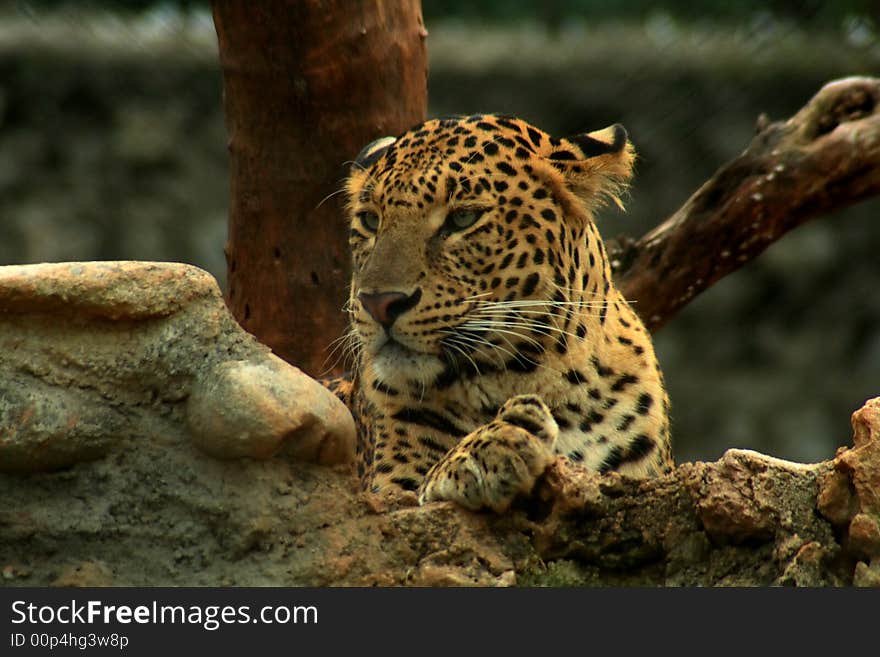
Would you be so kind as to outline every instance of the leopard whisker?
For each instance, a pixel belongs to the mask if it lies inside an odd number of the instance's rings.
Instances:
[[[469,320],[467,323],[468,327],[499,334],[500,339],[504,340],[516,353],[512,353],[505,349],[506,353],[516,360],[524,358],[530,362],[534,362],[527,356],[519,352],[510,340],[505,336],[510,335],[522,340],[529,342],[544,351],[544,344],[530,336],[514,330],[509,322],[502,322],[495,320]],[[554,326],[534,325],[534,321],[523,328],[548,337],[552,336],[553,332],[566,334],[576,338],[577,336]],[[561,371],[541,363],[534,363],[539,367],[562,375]],[[493,344],[492,348],[500,348]]]
[[[516,337],[527,341],[536,346],[544,347],[539,341],[527,336],[521,334],[515,331],[510,330],[510,324],[506,322],[502,322],[495,320],[490,320],[474,319],[467,322],[467,328],[485,331],[490,330],[496,333],[507,335],[512,335]],[[515,350],[515,345],[511,345]]]
[[[341,309],[342,312],[349,314],[353,314],[357,311],[354,305],[354,299],[350,298],[346,300]]]
[[[516,307],[549,306],[591,306],[596,307],[609,306],[613,303],[605,301],[600,302],[590,301],[568,301],[546,300],[513,300],[509,301],[482,301],[486,306],[497,307]]]
[[[479,302],[479,308],[514,308],[539,307],[554,307],[575,306],[599,308],[613,305],[609,302],[603,301],[564,301],[549,299],[542,300],[538,299],[529,299],[526,300],[490,301],[486,300]]]
[[[546,370],[562,376],[562,372],[555,368],[540,362],[533,360],[528,355],[518,352],[514,355],[512,355],[512,359],[516,361],[524,361],[534,365],[538,368]],[[514,349],[516,348],[505,335],[498,336]],[[523,339],[528,339],[528,336],[527,336],[514,332],[512,333]],[[541,349],[543,351],[544,347],[540,342],[536,341],[535,342]]]
[[[471,343],[474,353],[485,356],[490,359],[497,359],[498,367],[503,372],[507,372],[507,363],[501,355],[501,352],[509,355],[513,359],[517,358],[516,354],[499,345],[494,344],[490,341],[483,339],[479,339],[465,338],[466,341]],[[488,353],[484,353],[483,348],[487,348]]]
[[[483,354],[480,348],[484,346],[489,348],[490,354],[495,351],[503,351],[514,358],[515,354],[503,348],[493,344],[489,341],[479,337],[475,336],[464,335],[453,331],[446,331],[447,335],[450,335],[452,339],[471,346],[477,354]],[[499,362],[503,367],[504,359],[499,357]]]
[[[369,173],[369,169],[356,161],[352,160],[347,161],[343,162],[343,166],[347,166],[356,167],[362,172],[366,173],[369,181],[375,186],[379,184],[379,180]]]
[[[526,314],[553,317],[562,318],[564,315],[543,310],[497,309],[488,309],[484,312],[475,313],[475,315],[480,316],[486,315],[490,316],[501,317],[509,316],[512,314]],[[576,313],[575,317],[599,317],[601,313]]]
[[[478,299],[482,297],[490,296],[493,292],[485,292],[469,296],[462,299],[462,301],[470,301]]]
[[[580,312],[573,316],[569,317],[560,313],[543,310],[524,310],[518,309],[496,310],[490,309],[483,312],[475,313],[475,317],[483,318],[484,317],[492,319],[494,321],[502,321],[497,318],[510,318],[511,322],[518,320],[528,324],[529,326],[546,325],[536,319],[525,315],[533,315],[537,317],[545,317],[551,320],[558,321],[564,321],[576,318],[595,317],[599,317],[600,313],[590,313]]]
[[[506,354],[511,358],[516,359],[517,355],[513,346],[509,341],[502,337],[514,351],[512,351],[500,345],[494,343],[489,340],[483,339],[479,341],[473,341],[476,345],[476,353],[483,354],[488,358],[497,359],[498,367],[506,372],[507,366],[506,361],[502,354]]]
[[[357,361],[357,353],[360,348],[360,343],[354,329],[350,328],[342,335],[333,340],[328,346],[329,352],[322,363],[322,367],[327,366],[326,368],[319,376],[325,376],[334,370],[341,364],[345,367],[351,362],[353,366]],[[326,365],[335,357],[335,358],[329,366]]]
[[[556,289],[563,292],[572,293],[577,295],[598,296],[598,293],[592,293],[588,292],[584,289],[580,289],[562,286],[554,282],[550,284]],[[638,303],[638,299],[623,299],[628,304],[634,304]],[[612,305],[614,301],[603,300],[595,303],[601,303],[607,305]]]
[[[555,373],[562,374],[560,371],[544,364],[533,361],[530,357],[517,351],[516,347],[505,335],[511,335],[522,340],[530,342],[543,351],[545,348],[541,342],[531,337],[515,331],[509,330],[510,326],[508,323],[490,322],[492,326],[487,325],[477,328],[499,334],[500,339],[504,340],[514,351],[513,353],[496,345],[490,345],[495,349],[501,349],[510,355],[513,360],[524,360],[535,365],[540,368],[546,369]],[[500,330],[497,325],[506,327]]]
[[[326,196],[315,206],[314,210],[320,209],[325,202],[337,195],[346,193],[347,190],[344,187],[331,193]]]
[[[523,317],[520,318],[527,329],[544,336],[550,337],[556,334],[563,334],[573,338],[581,339],[574,333],[573,333],[553,324],[547,324],[539,322],[534,319]],[[564,319],[561,315],[541,313],[539,314],[556,319]],[[537,311],[521,311],[524,312],[532,312],[538,314]]]
[[[477,375],[482,376],[482,374],[477,364],[473,358],[464,350],[465,349],[454,342],[455,341],[449,340],[446,344],[460,354],[466,359],[470,362],[477,374]]]

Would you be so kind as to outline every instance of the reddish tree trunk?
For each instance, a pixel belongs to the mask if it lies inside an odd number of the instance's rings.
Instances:
[[[230,151],[230,196],[227,303],[241,325],[285,359],[316,375],[324,369],[327,345],[344,330],[347,319],[341,309],[347,297],[349,270],[347,232],[339,194],[347,162],[371,139],[400,132],[425,119],[427,99],[427,65],[424,28],[420,0],[401,0],[396,2],[339,0],[214,0],[213,13],[224,80],[224,99]]]

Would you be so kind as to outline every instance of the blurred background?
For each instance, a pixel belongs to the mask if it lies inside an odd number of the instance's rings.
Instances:
[[[677,209],[718,167],[748,146],[759,113],[777,121],[793,114],[827,81],[849,75],[880,75],[880,3],[876,0],[813,0],[666,2],[595,0],[485,0],[423,0],[430,62],[429,97],[431,115],[495,111],[519,115],[552,133],[563,135],[622,122],[641,156],[626,212],[606,211],[598,220],[604,236],[640,235]],[[224,246],[228,202],[226,144],[215,36],[208,2],[24,0],[0,5],[0,264],[99,259],[150,259],[192,262],[225,281]],[[715,460],[729,447],[744,447],[803,462],[830,458],[838,446],[850,444],[849,414],[880,389],[880,198],[807,224],[782,239],[757,260],[701,295],[655,336],[670,391],[677,460]]]

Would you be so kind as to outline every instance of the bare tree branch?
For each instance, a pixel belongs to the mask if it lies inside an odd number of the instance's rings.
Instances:
[[[741,155],[721,168],[667,220],[636,241],[623,239],[608,246],[619,287],[627,298],[637,300],[635,307],[651,331],[656,331],[683,306],[720,279],[749,262],[788,231],[817,216],[847,206],[880,193],[880,79],[853,76],[826,84],[798,113],[785,122],[769,123],[765,117],[758,119],[758,134]]]

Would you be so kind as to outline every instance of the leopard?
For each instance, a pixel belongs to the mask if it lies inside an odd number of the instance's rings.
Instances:
[[[351,325],[343,340],[354,357],[351,376],[324,381],[349,407],[357,424],[356,473],[365,491],[415,494],[419,504],[447,500],[471,510],[507,511],[517,499],[528,497],[549,466],[559,459],[598,475],[610,472],[641,479],[662,476],[673,468],[669,421],[669,400],[651,339],[642,321],[614,283],[608,254],[593,216],[607,204],[623,208],[622,199],[633,174],[635,149],[621,124],[557,139],[522,119],[502,114],[477,114],[427,120],[396,137],[384,137],[367,144],[352,162],[344,185],[352,270],[347,308]]]

